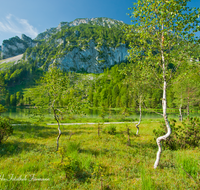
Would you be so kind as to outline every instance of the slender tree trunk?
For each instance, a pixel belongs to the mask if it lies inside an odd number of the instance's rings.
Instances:
[[[187,98],[188,101],[187,102],[187,116],[189,116],[189,95]]]
[[[182,122],[183,117],[182,116],[182,104],[183,100],[182,97],[182,93],[181,95],[181,101],[179,109],[180,117],[179,115],[180,118],[178,119]]]
[[[100,123],[98,123],[98,137],[100,137],[100,132],[101,128]]]
[[[136,124],[137,131],[136,134],[137,136],[139,133],[139,126],[141,122],[141,115],[142,117],[141,107],[142,97],[140,96],[139,108],[140,112],[140,116],[138,124]]]
[[[157,156],[154,166],[155,170],[156,169],[159,163],[160,157],[162,151],[161,142],[162,140],[166,140],[170,135],[171,134],[171,130],[167,116],[167,112],[166,114],[167,108],[166,92],[166,81],[164,81],[163,92],[163,98],[162,102],[163,110],[163,116],[165,123],[165,124],[167,128],[167,132],[164,136],[158,137],[156,141],[157,141],[158,149]]]
[[[130,138],[130,129],[128,125],[127,126],[127,132],[128,138],[127,145],[130,146],[131,145]]]
[[[54,107],[52,106],[53,111],[54,113],[54,117],[57,122],[58,126],[58,129],[59,133],[57,139],[57,147],[56,151],[58,151],[59,147],[59,139],[62,133],[60,129],[60,125],[59,121],[58,116],[56,113],[56,111]]]
[[[181,123],[182,121],[182,104],[180,104],[179,110],[180,116],[179,115],[180,118]]]
[[[163,116],[165,123],[165,124],[167,128],[167,133],[164,135],[160,137],[158,137],[156,141],[157,141],[158,149],[156,160],[154,165],[154,169],[156,169],[159,163],[160,157],[162,151],[161,142],[162,140],[166,140],[170,135],[171,134],[171,130],[169,122],[167,116],[167,104],[166,93],[167,89],[166,74],[166,68],[164,54],[162,46],[163,48],[164,37],[162,32],[161,47],[161,56],[163,71],[163,95],[162,104],[163,112]],[[162,26],[162,30],[164,28],[163,24]]]

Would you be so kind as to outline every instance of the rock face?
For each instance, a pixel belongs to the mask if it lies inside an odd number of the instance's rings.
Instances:
[[[103,46],[99,49],[95,46],[95,43],[91,40],[89,43],[89,48],[82,50],[79,48],[75,48],[70,52],[69,52],[64,56],[60,58],[55,59],[53,62],[59,63],[59,64],[63,70],[69,71],[93,73],[101,73],[103,72],[105,68],[109,68],[114,65],[121,62],[126,60],[126,56],[128,55],[127,49],[128,50],[124,44],[121,45],[116,48],[114,48]]]
[[[24,34],[22,34],[21,39],[25,42],[27,43],[28,47],[34,47],[37,43],[29,37]]]
[[[123,42],[123,32],[121,26],[125,24],[123,22],[107,18],[93,18],[89,19],[88,18],[84,19],[77,19],[72,22],[61,22],[57,28],[51,28],[40,34],[36,38],[36,40],[42,40],[40,45],[25,53],[25,60],[30,62],[34,62],[37,66],[47,70],[50,64],[57,63],[60,67],[66,71],[82,72],[93,73],[102,73],[105,68],[109,68],[114,65],[124,61],[126,61],[126,57],[128,54],[128,48],[127,44]],[[85,35],[89,32],[92,35]],[[97,31],[101,30],[101,33],[97,33]],[[100,35],[104,33],[104,38]],[[110,34],[109,31],[113,31]],[[90,29],[93,27],[94,29]]]
[[[71,22],[61,22],[57,28],[51,28],[40,34],[33,40],[27,36],[23,34],[20,39],[19,37],[14,37],[3,41],[1,54],[4,59],[19,55],[25,53],[22,60],[34,65],[34,67],[40,67],[47,71],[49,65],[54,63],[59,64],[60,67],[66,71],[94,73],[102,73],[105,68],[109,68],[114,65],[119,63],[125,61],[128,54],[128,45],[125,40],[122,28],[123,22],[107,18],[87,18],[85,19],[77,19]]]
[[[23,34],[22,33],[21,40],[18,36],[8,39],[10,40],[4,40],[2,46],[1,57],[4,59],[22,54],[25,52],[28,47],[34,47],[37,43],[29,37]]]

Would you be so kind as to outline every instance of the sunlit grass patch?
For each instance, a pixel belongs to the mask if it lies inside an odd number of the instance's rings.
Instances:
[[[102,125],[102,129],[99,137],[98,132],[98,124],[92,125],[81,125],[61,126],[62,134],[60,140],[60,149],[56,153],[56,139],[58,134],[57,125],[43,125],[29,124],[18,126],[14,126],[14,135],[4,144],[0,145],[0,172],[6,177],[12,174],[17,177],[24,177],[26,174],[30,179],[33,175],[38,179],[49,179],[45,181],[1,181],[0,185],[0,189],[46,189],[50,187],[54,189],[143,189],[147,188],[164,189],[177,189],[198,188],[197,184],[194,180],[198,181],[199,174],[199,162],[197,158],[200,156],[199,149],[173,151],[167,150],[163,151],[159,167],[155,170],[153,169],[157,148],[152,131],[161,125],[157,122],[141,123],[139,136],[135,135],[136,131],[135,124],[115,124],[115,133],[104,133],[103,129],[109,127],[109,125]],[[130,145],[127,144],[128,137],[127,134],[127,125],[130,127]],[[186,167],[184,168],[194,179],[190,178],[187,173],[182,170],[180,166]],[[192,158],[194,162],[189,163]],[[184,158],[185,155],[190,157]]]

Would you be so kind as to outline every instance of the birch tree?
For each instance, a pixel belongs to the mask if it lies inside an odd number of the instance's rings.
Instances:
[[[75,79],[75,75],[69,73],[65,73],[58,68],[56,64],[52,65],[44,75],[44,76],[40,78],[36,87],[28,89],[24,94],[25,97],[33,99],[32,100],[32,104],[36,107],[34,108],[38,108],[37,111],[42,111],[45,109],[51,109],[53,113],[54,118],[57,123],[58,129],[58,135],[56,141],[57,146],[56,150],[60,149],[59,148],[59,140],[62,134],[61,127],[61,119],[63,115],[80,114],[84,114],[83,109],[83,108],[87,106],[87,102],[85,97],[80,98],[76,95],[81,93],[79,88],[80,84],[74,84],[76,80]],[[37,113],[37,115],[41,115],[39,114]]]
[[[149,78],[149,83],[152,84],[150,79],[152,78],[156,79],[155,84],[163,90],[162,103],[163,117],[167,129],[167,133],[157,139],[158,150],[155,163],[154,168],[158,166],[161,154],[161,141],[166,139],[171,135],[171,130],[167,115],[167,102],[166,95],[168,86],[171,80],[178,69],[190,59],[189,54],[188,54],[191,50],[189,44],[193,43],[195,46],[195,37],[194,32],[199,31],[199,22],[198,18],[200,10],[195,8],[194,9],[187,7],[188,0],[139,0],[133,4],[130,15],[133,25],[127,26],[125,31],[127,38],[130,42],[129,59],[140,66],[144,75]]]
[[[179,106],[180,119],[182,122],[182,107],[187,109],[187,116],[189,116],[190,112],[190,106],[194,106],[199,104],[200,100],[200,76],[198,71],[198,67],[194,65],[189,65],[191,66],[187,67],[185,72],[183,72],[174,80],[173,85],[173,89],[175,97],[174,101],[177,106]]]
[[[59,146],[59,140],[62,133],[60,127],[60,120],[59,115],[60,115],[62,111],[59,108],[59,104],[67,90],[67,87],[69,83],[69,80],[67,76],[59,69],[58,70],[56,66],[52,66],[46,74],[41,78],[40,83],[43,84],[39,87],[43,88],[40,90],[43,92],[42,95],[45,96],[48,101],[46,105],[51,108],[53,112],[54,118],[56,120],[58,127],[58,133],[56,144],[57,142],[57,149],[55,150],[58,150]]]
[[[131,89],[130,91],[136,94],[137,102],[138,102],[139,114],[139,120],[137,124],[134,126],[137,128],[136,135],[139,135],[139,125],[141,124],[142,116],[142,105],[143,105],[145,101],[144,96],[145,98],[147,93],[148,87],[145,78],[141,75],[140,68],[135,64],[133,65],[129,65],[129,67],[126,67],[123,72],[126,72],[124,73],[128,76],[125,79],[125,83],[127,83]]]

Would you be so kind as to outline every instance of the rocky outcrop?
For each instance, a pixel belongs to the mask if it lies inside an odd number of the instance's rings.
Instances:
[[[21,39],[25,42],[27,43],[28,47],[33,47],[38,43],[36,42],[29,37],[24,34],[22,34]]]
[[[59,63],[60,67],[65,70],[68,71],[82,72],[93,73],[101,73],[103,72],[105,68],[109,68],[114,65],[121,62],[126,61],[126,57],[128,54],[127,50],[128,50],[124,44],[122,44],[115,48],[103,46],[101,48],[97,48],[97,47],[92,39],[89,43],[89,48],[83,50],[80,48],[75,48],[71,51],[66,53],[63,57],[55,59],[53,62]]]
[[[124,23],[123,22],[107,18],[93,18],[89,19],[87,18],[85,19],[77,19],[72,22],[61,22],[57,28],[51,28],[42,33],[38,35],[36,39],[41,41],[41,46],[38,46],[29,51],[26,52],[24,58],[30,62],[34,62],[37,66],[47,70],[49,66],[54,63],[58,64],[60,67],[66,71],[82,72],[93,73],[102,73],[105,68],[109,68],[114,65],[125,61],[128,54],[128,44],[122,44],[122,42],[125,43],[122,39],[123,33],[121,27]],[[101,30],[104,37],[101,36],[99,32],[97,36],[97,31]],[[92,30],[91,35],[87,36],[86,34],[88,31]],[[109,31],[113,31],[114,35],[110,35]],[[105,35],[109,33],[109,38]],[[81,24],[85,24],[84,28]],[[94,27],[90,27],[90,25],[94,25]],[[96,30],[92,29],[96,27]]]
[[[4,40],[2,46],[1,57],[4,59],[19,55],[24,53],[28,47],[34,47],[37,43],[37,42],[33,40],[29,37],[23,34],[22,33],[21,40],[18,36],[8,39],[10,40]]]
[[[102,73],[105,69],[121,62],[126,61],[126,57],[128,54],[128,44],[123,39],[123,31],[121,27],[124,23],[123,22],[107,18],[93,18],[77,19],[72,22],[61,22],[57,28],[51,28],[42,33],[39,34],[35,40],[34,40],[23,34],[20,39],[19,37],[14,37],[8,40],[3,40],[2,51],[2,55],[4,59],[24,53],[23,60],[29,63],[47,70],[49,66],[54,63],[59,64],[61,68],[67,71],[94,73]]]
[[[124,24],[123,21],[120,21],[108,18],[102,17],[98,18],[83,18],[77,19],[71,22],[62,22],[57,26],[59,27],[47,29],[45,32],[39,34],[35,39],[36,40],[48,40],[48,38],[54,34],[55,34],[60,31],[64,27],[70,27],[77,26],[81,24],[86,24],[97,25],[105,27],[109,27],[109,28],[113,27],[117,27]]]
[[[106,26],[110,28],[114,26],[115,27],[119,25],[119,24],[123,24],[123,22],[121,21],[116,20],[108,18],[102,17],[100,18],[91,18],[77,19],[69,23],[64,23],[66,24],[62,26],[64,26],[67,25],[71,27],[73,26],[77,26],[81,24],[88,24],[95,25],[104,26],[104,27]]]

